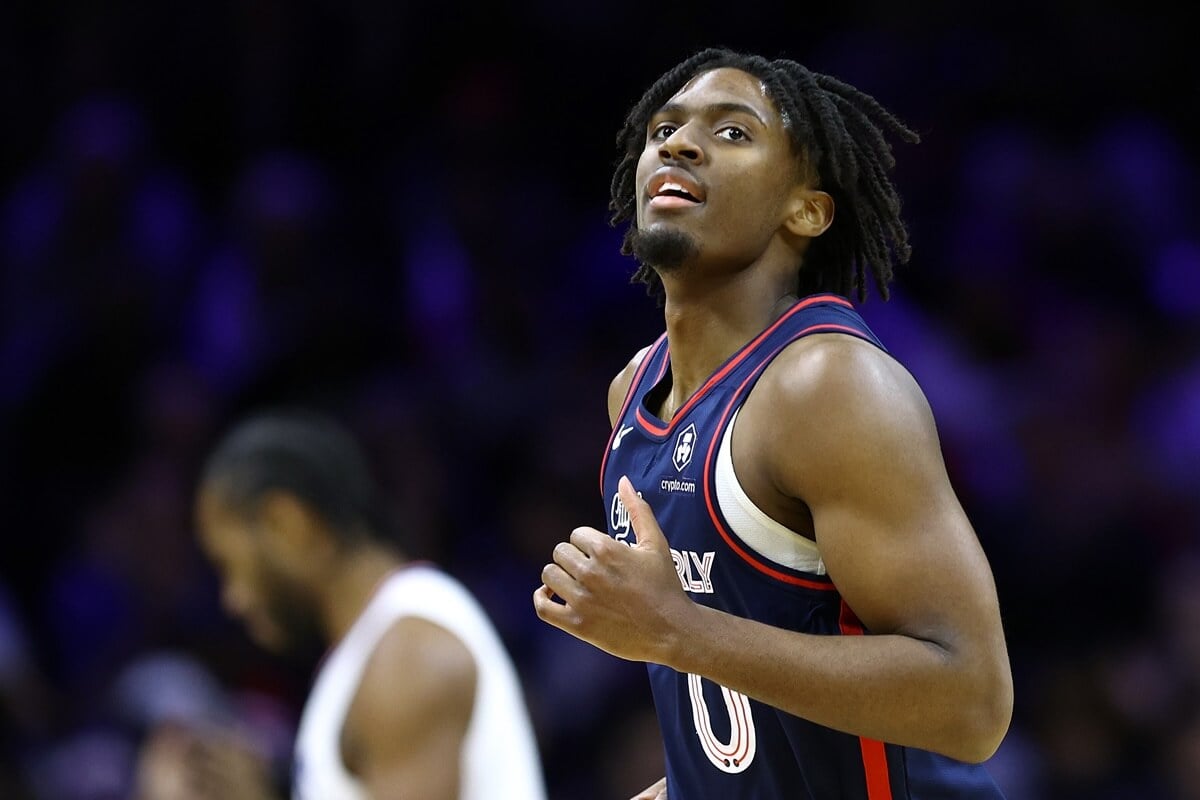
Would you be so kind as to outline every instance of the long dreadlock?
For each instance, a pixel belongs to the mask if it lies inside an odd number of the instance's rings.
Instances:
[[[801,294],[826,291],[866,299],[866,270],[869,266],[878,293],[887,300],[895,265],[907,262],[911,253],[907,230],[900,216],[901,201],[888,175],[895,163],[886,135],[890,133],[909,143],[919,142],[919,136],[867,94],[835,78],[812,71],[790,59],[768,59],[723,48],[710,48],[695,54],[663,74],[631,109],[616,140],[620,154],[611,184],[611,225],[631,221],[620,252],[631,256],[636,198],[635,176],[638,161],[645,145],[646,127],[651,116],[697,74],[723,67],[734,67],[758,78],[776,105],[795,146],[817,178],[817,187],[833,196],[836,212],[832,226],[810,244],[796,287]],[[663,284],[654,270],[642,263],[632,279],[647,284],[649,294],[661,296]]]

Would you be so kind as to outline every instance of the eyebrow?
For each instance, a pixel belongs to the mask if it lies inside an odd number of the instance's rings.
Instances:
[[[727,101],[707,104],[699,108],[700,112],[708,114],[721,113],[742,113],[750,116],[757,120],[764,128],[769,125],[758,110],[751,106],[743,103]],[[653,116],[681,114],[685,114],[694,108],[678,103],[668,103],[658,109]]]

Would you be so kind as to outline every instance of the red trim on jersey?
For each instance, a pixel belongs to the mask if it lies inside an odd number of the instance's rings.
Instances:
[[[677,422],[715,385],[734,369],[753,351],[755,347],[797,312],[812,305],[823,302],[831,302],[853,309],[853,304],[838,295],[814,295],[798,302],[746,345],[728,362],[702,385],[673,416],[671,421],[665,427],[647,418],[640,407],[637,411],[637,418],[647,430],[659,436],[667,436]],[[843,330],[863,336],[861,332],[849,327],[834,325],[826,325],[817,327]]]
[[[670,429],[670,425],[663,427],[652,421],[648,417],[644,412],[640,404],[635,413],[637,420],[648,430],[658,435],[666,435]]]
[[[881,741],[859,736],[868,800],[892,800],[890,777],[885,745]],[[850,608],[842,599],[839,617],[839,626],[843,635],[864,635],[864,627]]]
[[[661,380],[666,371],[670,356],[670,346],[668,341],[666,345],[666,351],[655,379],[652,381],[651,386],[657,385]],[[667,334],[664,332],[663,337]]]
[[[892,793],[890,783],[890,775],[887,762],[885,744],[880,741],[859,737],[864,768],[867,794],[867,800],[892,800]]]
[[[771,353],[739,386],[722,414],[706,455],[703,481],[706,506],[713,525],[729,547],[740,557],[754,568],[773,578],[789,584],[834,592],[835,587],[829,579],[818,581],[786,573],[760,561],[741,547],[723,525],[716,512],[711,480],[712,464],[717,447],[724,434],[726,422],[745,387],[763,371],[780,351],[805,335],[819,331],[848,332],[866,339],[862,332],[850,327],[834,324],[819,324],[803,329]]]
[[[665,331],[647,350],[635,373],[633,380],[627,389],[625,398],[619,412],[616,417],[616,423],[613,427],[605,447],[600,467],[600,490],[602,498],[604,491],[604,475],[609,455],[612,451],[612,445],[619,428],[642,376],[652,360],[659,345],[666,337]],[[664,369],[666,360],[664,359]]]
[[[839,627],[843,635],[864,635],[865,628],[849,606],[842,600],[839,615]]]
[[[821,582],[789,574],[761,562],[741,547],[722,523],[716,511],[711,476],[713,458],[724,431],[726,422],[737,400],[745,386],[760,373],[772,358],[768,358],[745,379],[734,394],[733,398],[724,410],[714,433],[705,461],[703,480],[705,503],[711,522],[727,545],[743,560],[759,571],[785,583],[810,588],[831,591],[835,590],[831,582]],[[772,356],[778,353],[777,349]]]

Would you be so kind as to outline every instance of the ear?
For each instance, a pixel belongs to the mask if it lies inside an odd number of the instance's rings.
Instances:
[[[798,187],[793,197],[792,209],[785,221],[785,226],[789,233],[799,237],[812,238],[820,235],[828,229],[834,218],[835,206],[832,196],[823,191],[804,187]]]
[[[270,538],[270,546],[276,556],[297,564],[312,564],[321,563],[332,554],[335,542],[324,521],[306,504],[289,492],[273,491],[265,494],[259,499],[258,520],[264,534]]]

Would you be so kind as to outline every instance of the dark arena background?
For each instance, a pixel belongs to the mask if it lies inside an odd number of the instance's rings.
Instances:
[[[516,658],[535,717],[551,796],[557,800],[625,799],[661,774],[661,751],[643,666],[616,660],[538,621],[529,600],[552,546],[578,525],[604,523],[595,481],[608,430],[604,399],[611,377],[662,329],[661,312],[631,277],[606,211],[615,137],[626,110],[655,77],[699,46],[719,44],[793,58],[865,89],[922,134],[921,145],[897,145],[897,178],[915,251],[886,304],[872,295],[860,310],[929,395],[952,478],[995,570],[1014,669],[1017,708],[1009,735],[988,766],[1011,800],[1200,799],[1200,78],[1191,26],[1165,4],[741,3],[505,3],[253,0],[205,3],[2,3],[0,11],[0,797],[16,800],[126,800],[144,740],[162,720],[233,720],[282,772],[312,665],[263,655],[220,610],[214,577],[193,542],[192,490],[200,460],[218,433],[242,413],[267,405],[308,403],[338,414],[367,442],[413,555],[439,561],[481,597]]]

